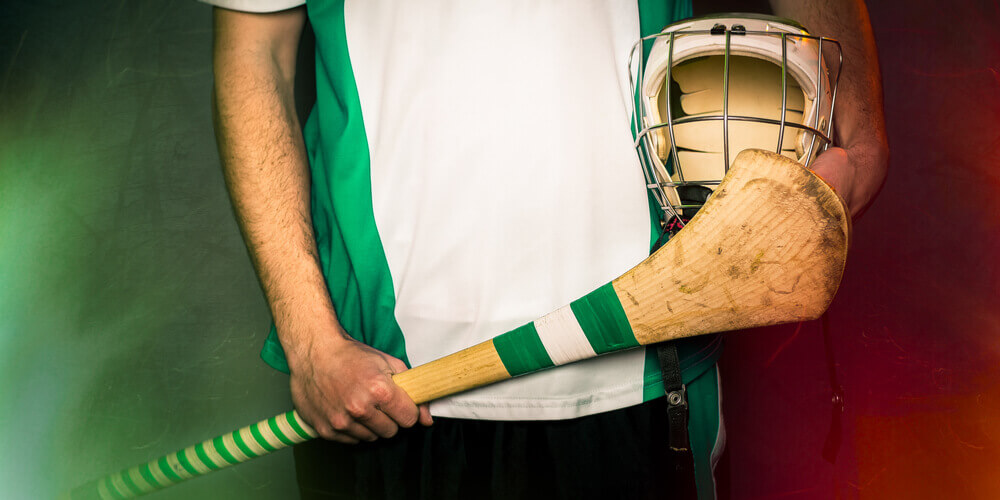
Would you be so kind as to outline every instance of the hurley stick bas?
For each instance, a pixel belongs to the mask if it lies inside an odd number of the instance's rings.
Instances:
[[[827,309],[841,281],[850,240],[851,221],[843,201],[824,181],[793,160],[762,150],[745,150],[737,156],[730,171],[696,216],[659,250],[625,274],[564,307],[485,342],[393,376],[393,380],[418,404],[523,374],[611,352],[696,335],[816,319]],[[74,499],[114,499],[135,497],[317,437],[316,433],[294,410],[80,486],[68,495]]]

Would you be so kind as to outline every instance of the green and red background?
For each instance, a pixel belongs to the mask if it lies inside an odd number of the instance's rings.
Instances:
[[[83,481],[166,453],[288,409],[286,377],[266,367],[257,356],[268,326],[268,314],[226,199],[211,128],[210,7],[191,1],[136,2],[101,0],[55,4],[16,0],[0,3],[0,481],[3,498],[46,498]],[[825,320],[729,334],[721,366],[728,445],[719,473],[722,499],[920,498],[998,498],[1000,490],[1000,320],[1000,33],[1000,7],[987,0],[922,1],[884,0],[869,3],[882,66],[891,157],[889,177],[877,201],[858,223],[844,283]],[[291,453],[280,453],[160,492],[158,498],[288,498],[295,489]],[[726,2],[695,2],[696,10],[704,12]]]

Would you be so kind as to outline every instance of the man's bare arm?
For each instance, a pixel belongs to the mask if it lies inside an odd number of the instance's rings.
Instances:
[[[858,217],[871,203],[881,187],[886,175],[888,162],[888,144],[885,127],[881,78],[876,47],[866,5],[863,0],[770,0],[776,15],[793,19],[803,24],[814,34],[835,38],[841,43],[844,57],[844,71],[839,84],[834,120],[839,148],[832,148],[819,157],[813,165],[813,169],[834,186],[847,202],[854,217]]]
[[[270,14],[250,14],[216,8],[215,13],[214,62],[215,82],[213,102],[217,141],[232,203],[245,241],[272,312],[291,372],[290,383],[294,404],[304,418],[326,438],[347,442],[393,436],[400,426],[409,427],[418,422],[418,411],[405,393],[391,382],[391,374],[405,369],[404,362],[352,340],[339,324],[321,272],[310,212],[310,178],[303,140],[295,110],[293,90],[296,52],[305,17],[304,7]],[[425,407],[419,412],[419,419],[426,424],[431,420]]]

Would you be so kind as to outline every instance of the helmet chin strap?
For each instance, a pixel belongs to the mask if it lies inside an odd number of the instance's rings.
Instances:
[[[680,213],[669,207],[670,212],[665,213],[665,217],[661,224],[661,229],[660,234],[653,248],[655,248],[663,244],[667,239],[685,226],[697,213],[702,205],[706,202],[713,192],[712,190],[704,186],[688,185],[690,186],[679,186],[677,190],[681,204],[687,208],[682,209]]]

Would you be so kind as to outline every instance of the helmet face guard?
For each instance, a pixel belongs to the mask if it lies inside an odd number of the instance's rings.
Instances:
[[[832,39],[810,35],[804,28],[791,20],[753,14],[728,14],[681,21],[666,27],[661,33],[643,38],[634,45],[630,59],[631,75],[639,75],[630,82],[636,101],[634,128],[635,144],[650,191],[663,212],[665,230],[682,228],[721,181],[738,152],[750,148],[771,150],[793,159],[808,167],[816,156],[831,144],[832,116],[842,61],[839,43]],[[827,61],[835,62],[836,70],[832,79]]]

